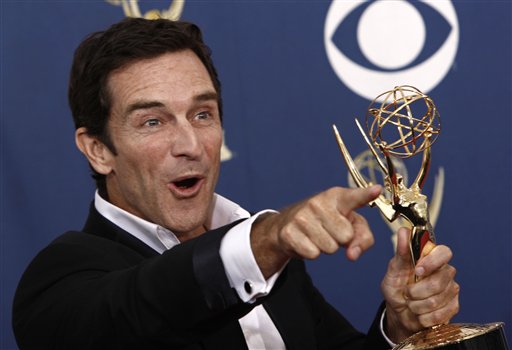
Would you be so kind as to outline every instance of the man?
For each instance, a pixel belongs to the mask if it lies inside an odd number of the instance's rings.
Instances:
[[[431,251],[413,269],[408,250],[408,230],[399,231],[397,255],[392,259],[381,286],[385,299],[367,336],[358,332],[322,298],[307,275],[302,259],[314,259],[323,253],[334,253],[343,246],[349,260],[355,260],[373,244],[373,236],[366,222],[355,210],[376,198],[381,190],[379,186],[363,189],[333,188],[279,212],[263,211],[252,216],[234,203],[214,193],[220,164],[222,106],[220,84],[208,50],[197,27],[189,23],[160,20],[127,19],[102,32],[94,33],[85,40],[76,51],[70,79],[69,98],[75,122],[77,146],[86,157],[95,175],[98,189],[87,222],[81,232],[68,232],[55,240],[35,258],[20,281],[13,308],[14,330],[20,349],[384,349],[423,328],[448,321],[458,310],[458,286],[454,279],[455,269],[448,264],[452,254],[446,246],[430,247]],[[418,283],[408,284],[415,274],[422,278]]]

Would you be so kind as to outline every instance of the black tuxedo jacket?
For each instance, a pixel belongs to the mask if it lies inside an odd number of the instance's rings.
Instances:
[[[242,302],[229,284],[219,254],[220,243],[223,236],[235,223],[206,233],[199,237],[179,245],[160,255],[145,244],[101,216],[92,205],[89,217],[82,232],[68,232],[58,238],[36,256],[23,275],[16,292],[13,309],[13,328],[20,349],[210,349],[218,350],[248,349],[238,319],[247,313],[258,303],[262,303],[275,324],[289,350],[339,349],[350,350],[363,349],[374,350],[390,348],[380,334],[377,320],[366,335],[358,332],[332,307],[323,298],[313,285],[302,261],[292,260],[279,278],[271,294],[250,305]]]

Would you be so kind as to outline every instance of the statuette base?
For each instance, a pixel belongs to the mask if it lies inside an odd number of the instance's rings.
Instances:
[[[410,337],[400,344],[393,348],[393,350],[428,350],[432,349],[445,350],[509,350],[504,333],[503,327],[503,323],[493,323],[484,325],[470,324],[452,324],[440,325],[429,328],[419,332]]]

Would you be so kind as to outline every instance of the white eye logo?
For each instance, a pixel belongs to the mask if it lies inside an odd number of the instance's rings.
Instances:
[[[459,27],[456,13],[451,0],[420,0],[412,2],[403,0],[349,1],[334,0],[327,13],[324,30],[324,43],[330,64],[341,81],[355,93],[369,100],[392,87],[404,84],[415,86],[426,93],[436,87],[446,75],[454,62],[459,40]],[[431,35],[427,28],[436,28],[436,35]]]

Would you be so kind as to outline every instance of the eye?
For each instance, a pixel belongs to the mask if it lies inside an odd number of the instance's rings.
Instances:
[[[144,126],[154,127],[159,125],[161,124],[160,120],[153,118],[151,119],[149,119],[144,122]]]
[[[195,115],[195,119],[200,120],[206,120],[211,119],[211,115],[210,113],[206,111],[201,111],[203,112],[200,112]]]

